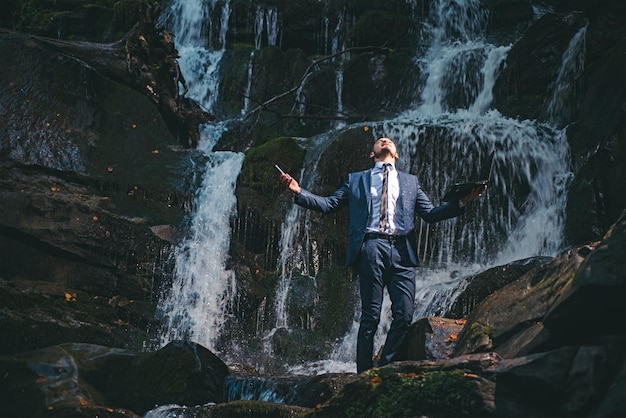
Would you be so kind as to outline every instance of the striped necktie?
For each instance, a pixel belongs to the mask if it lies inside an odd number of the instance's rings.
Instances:
[[[382,188],[380,204],[380,211],[379,228],[380,232],[385,232],[387,228],[388,224],[388,180],[390,164],[385,163],[382,168],[383,172]]]

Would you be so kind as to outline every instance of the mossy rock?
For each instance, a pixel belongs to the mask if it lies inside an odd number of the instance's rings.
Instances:
[[[303,162],[305,152],[297,143],[294,138],[286,137],[280,137],[269,141],[257,147],[251,148],[247,153],[237,183],[237,193],[249,193],[246,204],[255,208],[264,214],[274,213],[275,208],[273,204],[279,196],[285,193],[285,187],[279,180],[279,173],[273,165],[278,164],[285,172],[294,174],[299,172]]]
[[[241,400],[215,406],[210,408],[210,413],[205,416],[215,418],[295,418],[307,416],[311,409],[299,407],[284,405],[268,402]]]
[[[371,369],[362,374],[359,380],[349,384],[331,401],[316,411],[310,417],[321,418],[340,417],[351,418],[370,417],[387,418],[425,416],[435,416],[439,418],[468,417],[478,417],[481,412],[479,406],[480,402],[472,378],[459,370],[400,373],[393,369]]]

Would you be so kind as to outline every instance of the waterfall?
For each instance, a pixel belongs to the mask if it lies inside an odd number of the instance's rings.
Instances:
[[[468,207],[464,216],[434,225],[417,223],[421,265],[417,270],[416,319],[424,316],[441,315],[467,284],[466,278],[488,267],[536,255],[555,255],[562,247],[566,188],[569,181],[569,153],[564,131],[535,121],[521,121],[505,117],[492,107],[492,90],[511,46],[488,44],[483,35],[486,18],[478,0],[434,0],[424,31],[430,31],[423,39],[431,41],[416,52],[415,62],[422,77],[411,108],[391,119],[366,123],[373,139],[387,135],[394,139],[401,154],[397,168],[417,175],[422,187],[437,205],[451,184],[484,176],[495,150],[495,166],[492,182],[486,194]],[[232,272],[226,269],[230,236],[229,222],[235,207],[234,186],[244,156],[234,153],[214,153],[211,149],[220,136],[220,126],[206,126],[201,147],[208,160],[192,219],[190,236],[176,251],[176,275],[172,288],[164,295],[160,309],[168,321],[162,343],[178,338],[190,338],[218,352],[220,332],[229,314],[236,286]],[[219,10],[216,1],[177,0],[164,15],[163,22],[174,32],[181,57],[180,65],[189,86],[189,95],[210,110],[217,99],[217,70],[224,51],[226,29],[230,10],[228,3]],[[270,296],[260,304],[255,338],[265,339],[264,350],[271,355],[271,339],[277,329],[291,331],[288,304],[293,279],[303,277],[315,281],[320,270],[318,244],[309,234],[314,214],[293,205],[281,225],[280,256],[277,262],[280,275],[273,300]],[[293,373],[313,373],[353,371],[356,339],[360,306],[356,306],[352,328],[333,346],[327,360],[290,367]],[[363,127],[340,125],[331,132],[309,139],[300,184],[310,190],[315,184],[317,164],[338,130]],[[259,7],[255,17],[255,48],[260,49],[266,36],[269,45],[280,43],[278,10]],[[323,51],[335,53],[349,45],[344,33],[344,10],[336,18],[336,25],[327,18],[323,20]],[[573,71],[584,37],[582,33],[570,45],[571,51],[563,56],[564,67],[554,90],[554,112],[559,112],[560,85],[571,84]],[[380,346],[390,323],[390,303],[385,296],[380,332],[376,335],[376,345]],[[340,64],[336,75],[337,113],[342,112],[343,68]],[[305,80],[296,94],[296,105],[302,113],[305,109]],[[273,323],[263,325],[261,319],[271,309],[276,316]],[[254,71],[252,54],[248,68],[248,93]]]
[[[537,255],[554,255],[562,245],[562,232],[567,183],[570,177],[568,147],[564,132],[529,121],[520,121],[504,118],[494,110],[480,115],[463,112],[422,119],[415,112],[385,123],[380,131],[398,139],[399,149],[404,150],[398,163],[399,169],[413,172],[419,177],[424,190],[429,191],[434,202],[456,181],[467,181],[480,176],[485,177],[489,167],[491,150],[495,150],[495,167],[491,185],[484,198],[471,203],[472,214],[462,220],[458,218],[433,226],[418,225],[421,260],[430,266],[443,266],[461,262],[482,263],[502,263]],[[464,260],[458,258],[455,254],[463,254]]]
[[[196,200],[196,208],[193,214],[191,234],[176,250],[176,264],[174,281],[171,288],[161,302],[160,307],[166,319],[166,325],[161,344],[180,339],[192,340],[212,349],[216,349],[219,335],[225,321],[236,290],[234,273],[225,269],[225,261],[228,257],[230,233],[230,218],[236,203],[234,192],[236,180],[243,161],[243,155],[223,152],[210,154],[203,181]]]
[[[250,97],[252,86],[252,79],[253,75],[254,63],[255,52],[254,50],[250,52],[250,57],[248,63],[247,80],[246,89],[244,97],[244,104],[241,113],[242,116],[246,114],[250,107]]]
[[[299,222],[301,209],[294,205],[289,211],[281,228],[281,246],[280,251],[281,255],[280,259],[281,273],[279,283],[276,294],[276,308],[275,306],[276,320],[275,329],[282,328],[288,328],[288,322],[287,299],[292,276],[291,267],[298,264],[302,267],[301,253],[302,249],[299,248],[298,241],[300,234]],[[307,270],[303,268],[303,274]]]
[[[254,25],[255,33],[255,49],[260,49],[262,45],[263,36],[265,32],[268,46],[277,46],[279,35],[279,25],[278,12],[275,7],[269,8],[262,6],[258,6],[256,12]]]
[[[321,38],[321,45],[320,50],[324,55],[328,55],[329,53],[328,44],[329,46],[329,36],[330,20],[328,16],[326,16],[323,20],[323,35]]]
[[[266,23],[267,21],[266,27],[267,31],[268,45],[273,46],[277,46],[279,32],[279,28],[278,23],[279,23],[278,16],[278,12],[276,8],[269,8],[266,13]]]
[[[181,71],[187,83],[188,91],[187,96],[194,99],[208,110],[212,110],[218,99],[219,85],[219,64],[224,53],[230,14],[230,3],[216,0],[176,0],[162,13],[159,23],[170,30],[174,34],[176,46],[180,56],[178,60]],[[219,40],[219,45],[214,45],[215,38]]]
[[[423,188],[436,204],[441,203],[441,197],[453,183],[473,180],[486,175],[490,165],[490,155],[495,151],[495,167],[491,185],[484,197],[472,203],[464,216],[433,225],[421,222],[416,225],[419,239],[419,254],[422,266],[417,269],[416,309],[414,319],[434,315],[442,315],[466,286],[466,278],[490,266],[538,255],[555,255],[562,247],[565,202],[567,186],[570,179],[568,145],[563,131],[532,121],[520,121],[504,117],[495,110],[490,110],[493,86],[510,47],[487,44],[481,37],[485,16],[476,0],[460,1],[440,0],[432,3],[431,45],[424,56],[415,59],[426,76],[414,107],[393,119],[372,124],[374,137],[387,136],[395,140],[401,155],[397,163],[399,169],[417,175]],[[293,366],[291,371],[295,373],[317,373],[353,371],[359,317],[357,305],[353,326],[334,349],[328,360]],[[375,348],[382,344],[391,321],[390,304],[385,294],[382,319],[375,341]]]
[[[314,279],[319,270],[319,266],[314,260],[319,260],[314,241],[309,239],[308,232],[310,225],[309,219],[310,213],[294,204],[287,214],[281,226],[280,253],[279,265],[281,273],[276,292],[275,314],[276,320],[274,327],[264,338],[266,342],[264,349],[268,352],[272,352],[271,338],[277,330],[282,329],[289,330],[289,323],[287,303],[291,282],[294,272]],[[321,135],[309,146],[319,152],[307,154],[303,169],[299,176],[302,187],[311,188],[315,182],[318,162],[321,155],[330,142],[327,135]],[[307,261],[313,259],[312,265]],[[306,177],[304,172],[309,173]]]
[[[294,103],[291,110],[293,112],[297,110],[297,115],[303,115],[306,110],[306,101],[307,99],[305,94],[305,90],[307,83],[311,76],[312,76],[313,72],[309,72],[305,77],[296,92]],[[302,124],[305,122],[301,121],[300,123]]]
[[[583,26],[572,38],[567,49],[564,53],[562,59],[562,63],[556,80],[553,89],[552,97],[547,107],[547,119],[551,121],[554,125],[560,125],[569,123],[574,117],[577,110],[576,104],[578,103],[576,96],[579,79],[583,72],[584,68],[584,61],[586,53],[586,45],[585,40],[586,36],[587,26]]]
[[[256,15],[255,20],[254,29],[255,27],[255,49],[260,49],[262,40],[263,30],[265,22],[265,18],[264,9],[260,6],[258,6]]]
[[[343,63],[345,58],[340,58],[340,63],[335,75],[336,80],[335,83],[335,88],[337,99],[337,115],[338,119],[335,124],[335,128],[340,128],[345,127],[346,124],[340,119],[344,116],[343,97],[344,69]]]
[[[244,97],[244,104],[241,113],[242,116],[246,114],[250,108],[250,97],[252,86],[254,67],[255,50],[256,51],[261,49],[264,30],[265,28],[266,32],[268,45],[272,46],[276,46],[278,39],[279,30],[278,23],[278,12],[276,8],[272,8],[266,9],[262,6],[258,6],[256,12],[254,23],[255,35],[255,49],[251,51],[248,63],[247,80],[246,91]]]
[[[344,64],[349,58],[348,54],[345,53],[335,59],[338,63],[338,67],[335,72],[335,91],[337,99],[337,105],[336,114],[338,119],[335,123],[335,128],[338,129],[346,126],[345,122],[341,119],[344,115],[343,97],[344,73]],[[333,33],[331,54],[335,54],[341,50],[346,49],[345,28],[345,22],[347,19],[345,10],[338,17],[335,29]]]
[[[243,155],[230,152],[212,152],[212,148],[219,138],[221,131],[220,127],[205,125],[201,131],[201,140],[197,148],[204,153],[208,161],[203,171],[204,178],[196,197],[189,236],[175,251],[175,275],[170,289],[164,289],[159,305],[159,310],[165,319],[164,329],[160,340],[161,346],[175,339],[192,340],[214,350],[218,350],[218,340],[231,306],[236,289],[234,273],[226,269],[230,236],[230,219],[236,207],[235,188],[237,178],[243,162]],[[173,2],[169,10],[161,17],[163,24],[170,28],[175,35],[180,55],[180,66],[189,88],[188,95],[210,110],[216,102],[219,81],[217,71],[225,46],[230,8],[228,3],[222,3],[221,9],[217,11],[217,1],[180,0]],[[212,49],[214,38],[219,39],[219,50]],[[217,30],[213,22],[219,22]]]
[[[469,112],[473,114],[482,114],[488,110],[493,98],[493,88],[497,79],[498,71],[500,67],[505,60],[511,46],[504,46],[500,47],[495,47],[489,50],[485,63],[480,72],[483,79],[483,84],[475,101],[470,105]]]

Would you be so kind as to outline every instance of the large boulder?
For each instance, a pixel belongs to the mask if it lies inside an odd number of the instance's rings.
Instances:
[[[94,406],[100,405],[127,410],[132,417],[134,413],[142,415],[155,406],[174,403],[193,405],[212,402],[216,403],[224,401],[224,381],[229,372],[227,366],[207,349],[192,343],[174,342],[154,352],[142,353],[87,344],[75,344],[69,343],[14,355],[0,357],[0,367],[2,374],[0,396],[3,412],[9,416],[43,416],[48,411],[55,411],[56,416],[69,416],[62,413],[75,411],[76,416],[90,416],[78,414],[82,409],[87,414],[93,411]]]
[[[626,236],[626,210],[601,242],[565,252],[550,262],[537,267],[485,299],[469,316],[455,349],[455,356],[493,350],[505,359],[490,371],[497,375],[496,408],[498,416],[535,416],[540,417],[565,416],[622,416],[626,410],[616,394],[623,389],[624,347],[626,340],[626,329],[623,322],[624,308],[621,302],[626,295],[626,276],[623,271]]]
[[[599,245],[587,256],[583,263],[572,278],[566,282],[564,287],[558,289],[557,298],[551,306],[542,321],[546,328],[573,343],[581,338],[577,334],[581,328],[586,328],[598,336],[605,333],[616,334],[626,334],[626,325],[623,320],[626,316],[626,307],[622,302],[626,296],[626,273],[623,268],[626,251],[626,209],[617,222],[613,225]]]
[[[562,64],[562,57],[575,33],[585,25],[585,16],[581,13],[573,13],[566,15],[546,14],[531,25],[521,38],[512,46],[493,90],[494,98],[492,106],[505,115],[513,118],[526,119],[545,119],[546,106],[549,101],[552,85],[558,74]]]
[[[599,51],[597,62],[588,69],[586,82],[588,86],[582,101],[580,121],[567,130],[576,173],[568,195],[566,228],[570,242],[581,243],[601,239],[604,233],[617,218],[626,205],[626,194],[622,192],[626,179],[626,89],[626,40],[622,39],[605,50]]]
[[[529,271],[516,280],[488,296],[467,318],[467,324],[459,336],[459,341],[454,351],[455,355],[494,350],[507,359],[535,352],[547,337],[545,328],[541,321],[552,307],[559,295],[559,291],[567,285],[589,252],[589,246],[576,250],[569,250],[552,260]]]
[[[6,92],[0,98],[0,124],[3,128],[0,137],[0,273],[9,303],[2,314],[3,352],[30,350],[70,340],[140,349],[147,329],[156,330],[149,319],[140,326],[142,337],[129,339],[106,338],[106,331],[115,321],[128,322],[128,317],[109,318],[110,310],[93,308],[114,298],[137,301],[146,319],[154,315],[154,298],[164,280],[171,276],[170,252],[182,237],[181,231],[189,213],[196,185],[191,174],[200,157],[193,151],[184,150],[170,133],[161,113],[150,98],[111,78],[47,40],[11,32],[1,32],[0,53],[9,58],[0,65],[0,78],[6,82]],[[32,309],[17,313],[26,299],[37,300]],[[68,313],[59,308],[66,294],[79,303],[67,303]],[[80,323],[100,324],[81,329]],[[84,302],[93,307],[76,309]]]
[[[493,398],[496,387],[493,381],[480,376],[489,368],[499,363],[498,355],[491,354],[477,354],[448,360],[415,362],[396,362],[379,369],[373,369],[359,375],[356,380],[346,385],[341,392],[330,401],[314,411],[311,417],[320,418],[359,417],[363,416],[380,417],[407,417],[418,416],[455,417],[460,416],[482,418],[493,416],[494,410]]]

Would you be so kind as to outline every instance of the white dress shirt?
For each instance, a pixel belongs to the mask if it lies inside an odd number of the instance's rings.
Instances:
[[[400,192],[399,187],[398,174],[394,164],[390,164],[388,176],[388,221],[388,229],[382,232],[386,234],[402,234],[405,232],[402,224],[402,217],[400,211],[396,211],[396,205]],[[370,192],[372,197],[371,202],[370,215],[367,227],[366,232],[380,233],[379,226],[380,208],[383,174],[383,162],[376,162],[371,172],[371,185]]]

